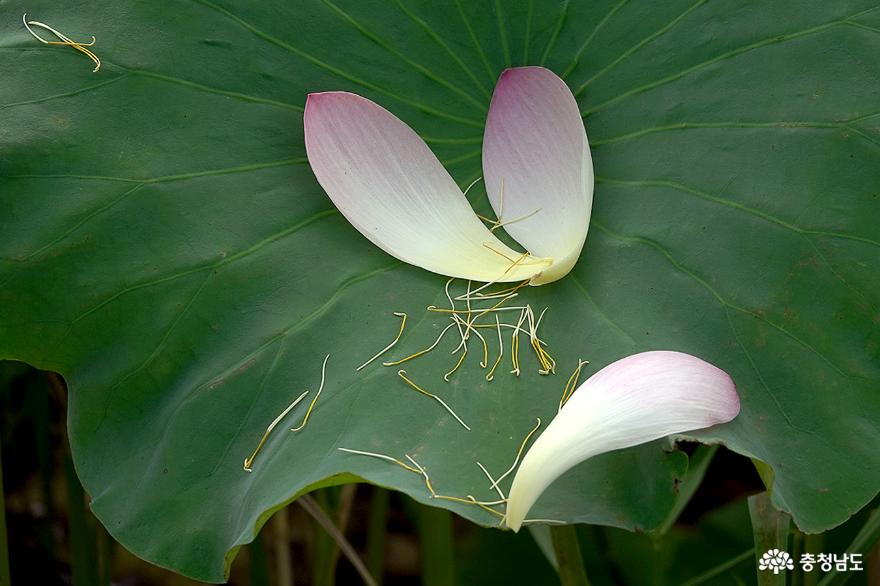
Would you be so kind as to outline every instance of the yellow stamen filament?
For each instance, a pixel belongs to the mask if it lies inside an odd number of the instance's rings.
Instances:
[[[382,454],[345,448],[341,447],[337,450],[349,453],[377,458],[391,462],[407,470],[417,474],[422,474],[419,470],[393,457]]]
[[[503,514],[490,508],[487,504],[477,500],[469,494],[467,499],[451,496],[437,494],[432,485],[429,477],[424,467],[423,467],[410,456],[406,453],[405,457],[418,469],[422,476],[431,498],[453,502],[476,505],[502,518]]]
[[[536,518],[534,519],[524,519],[522,523],[523,525],[540,523],[543,524],[550,524],[563,525],[568,524],[564,521],[553,519],[548,519]]]
[[[449,279],[445,286],[445,290],[446,296],[450,304],[451,310],[455,312],[455,304],[449,292],[449,287],[454,279]],[[454,320],[459,332],[460,338],[464,341],[464,333],[461,326],[458,322]]]
[[[280,414],[270,423],[260,440],[255,450],[249,457],[244,460],[244,470],[248,472],[252,472],[252,467],[254,460],[263,447],[268,437],[272,431],[278,424],[290,411],[294,409],[299,402],[307,395],[309,391],[305,391],[298,397]]]
[[[409,455],[405,453],[405,456],[418,470],[421,475],[422,475],[429,493],[432,498],[436,498],[437,494],[431,484],[430,479],[425,469]]]
[[[561,410],[564,405],[569,399],[575,390],[576,390],[582,368],[584,365],[589,364],[589,361],[584,361],[579,359],[577,366],[568,380],[564,388],[563,394],[560,400],[558,409]]]
[[[497,368],[503,357],[504,351],[503,336],[502,338],[501,325],[497,314],[496,312],[495,316],[499,345],[499,354],[490,371],[486,376],[486,381],[491,382],[494,378],[494,373]]]
[[[504,289],[492,292],[486,293],[485,294],[478,291],[472,292],[473,300],[485,300],[489,298],[494,298],[501,297],[516,291],[520,288],[528,284],[530,280],[526,280],[521,283]],[[457,300],[464,300],[465,295],[461,295],[455,298]],[[483,289],[484,287],[479,288]]]
[[[355,370],[359,371],[378,358],[397,344],[401,337],[405,327],[408,314],[399,312],[394,312],[394,315],[402,318],[399,331],[396,337],[393,341],[367,361]]]
[[[464,320],[457,315],[453,313],[453,319],[457,320],[466,327],[466,329],[473,331],[477,335],[481,341],[483,346],[483,359],[480,365],[482,368],[486,368],[488,365],[488,345],[484,337],[472,326],[470,322]]]
[[[466,430],[470,431],[472,429],[464,423],[461,419],[449,406],[449,405],[438,396],[423,389],[406,376],[406,370],[399,370],[397,374],[401,378],[412,388],[427,396],[432,398],[442,405]]]
[[[463,194],[466,197],[469,191],[479,182],[483,179],[482,177],[478,177],[478,178],[472,181],[464,191]]]
[[[92,72],[97,72],[101,66],[101,60],[93,52],[86,48],[95,44],[96,40],[92,35],[92,41],[88,43],[75,42],[65,35],[50,26],[38,21],[28,21],[25,13],[22,18],[24,25],[32,36],[44,44],[51,45],[67,45],[88,56],[96,65]],[[62,41],[60,42],[47,41],[34,32],[31,26],[39,27],[51,32]]]
[[[291,431],[297,432],[305,427],[312,411],[324,387],[326,365],[330,355],[328,354],[323,361],[321,375],[321,380],[319,388],[309,407],[301,424],[295,428],[291,428]]]
[[[338,448],[338,450],[354,454],[378,458],[395,464],[422,477],[431,498],[453,502],[478,506],[491,513],[502,518],[505,515],[489,507],[506,504],[506,499],[502,501],[479,501],[471,495],[467,495],[467,498],[463,498],[437,494],[432,485],[429,477],[425,468],[420,465],[414,458],[407,454],[404,456],[413,464],[411,466],[393,457],[377,453],[345,448]]]
[[[490,488],[496,489],[499,483],[513,472],[518,464],[525,448],[529,440],[532,436],[539,428],[541,424],[540,418],[536,418],[536,424],[532,430],[526,435],[521,444],[517,453],[514,461],[510,468],[495,481]]]
[[[482,245],[489,250],[494,253],[498,255],[512,263],[516,261],[513,259],[505,254],[495,249],[487,243],[483,242]],[[467,293],[470,294],[470,292]]]
[[[523,221],[535,215],[540,212],[542,208],[538,208],[532,212],[511,220],[503,221],[499,218],[498,222],[490,228],[490,232],[494,232],[498,228],[509,225],[519,222]]]
[[[526,308],[522,308],[521,314],[514,330],[511,336],[511,353],[512,367],[511,374],[520,375],[519,354],[519,337],[518,335],[521,330],[521,327],[525,318]]]
[[[501,489],[498,485],[498,480],[495,480],[485,467],[478,461],[475,462],[489,480],[493,489],[497,492],[502,502],[506,502],[507,498]]]
[[[555,360],[543,349],[538,341],[537,334],[537,325],[534,319],[534,314],[530,306],[527,306],[527,314],[529,325],[529,332],[530,342],[540,363],[542,368],[538,372],[543,375],[555,373]],[[544,311],[541,315],[543,318]]]
[[[499,307],[495,306],[484,309],[479,308],[470,310],[464,309],[458,310],[454,310],[443,308],[439,308],[433,305],[426,306],[427,311],[439,313],[444,313],[462,315],[467,315],[470,313],[475,313],[480,312],[478,317],[490,312],[501,311],[524,310],[526,306]],[[508,298],[512,298],[514,296],[508,296]],[[471,326],[474,327],[481,327],[479,326]]]
[[[466,346],[465,348],[456,364],[449,372],[445,373],[443,377],[446,382],[449,382],[449,377],[453,374],[459,369],[462,364],[464,359],[468,352]]]
[[[526,258],[531,256],[528,252],[524,252],[519,258],[512,262],[511,266],[506,269],[498,278],[483,285],[474,290],[469,292],[468,296],[476,294],[489,287],[495,284],[502,279],[521,262]],[[553,261],[544,261],[548,263]],[[506,255],[501,255],[506,258]]]
[[[399,360],[390,362],[383,362],[383,366],[394,366],[423,355],[434,349],[440,342],[447,331],[456,324],[454,323],[448,325],[440,334],[433,344],[427,348]]]

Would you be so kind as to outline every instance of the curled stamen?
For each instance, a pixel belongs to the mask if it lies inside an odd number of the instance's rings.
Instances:
[[[497,488],[498,483],[499,483],[514,471],[531,436],[538,430],[541,425],[541,419],[536,417],[536,424],[532,430],[526,435],[520,446],[513,463],[507,471],[496,480],[495,480],[490,488]]]
[[[461,419],[449,406],[449,405],[438,396],[423,389],[406,376],[406,370],[398,370],[398,376],[404,380],[409,386],[423,394],[435,400],[443,406],[466,430],[470,431],[472,429],[464,423]]]
[[[297,432],[305,427],[312,411],[324,387],[325,379],[325,373],[326,365],[330,355],[328,354],[325,358],[322,365],[321,380],[319,388],[309,407],[301,424],[295,428],[291,428],[291,431]]]
[[[391,462],[407,470],[421,475],[421,471],[393,457],[382,454],[345,448],[339,447],[338,450],[349,453],[377,458]]]
[[[400,312],[394,312],[394,315],[402,318],[399,331],[396,337],[393,341],[367,361],[355,370],[359,371],[378,358],[397,344],[401,337],[405,327],[408,314]]]
[[[307,395],[309,391],[305,391],[298,397],[280,414],[270,423],[260,440],[257,446],[252,454],[244,460],[244,470],[248,472],[252,472],[252,467],[254,460],[263,447],[268,437],[272,431],[283,418]]]
[[[97,72],[101,66],[101,60],[93,52],[86,48],[95,44],[96,40],[92,35],[92,41],[88,43],[75,42],[65,35],[50,26],[38,21],[27,21],[25,12],[22,18],[23,24],[31,35],[42,43],[49,45],[67,45],[88,56],[96,65],[92,72]],[[60,42],[47,41],[38,35],[30,26],[35,26],[51,32],[62,41]]]
[[[390,362],[383,362],[383,366],[392,366],[397,365],[425,354],[434,349],[440,342],[444,335],[456,323],[454,323],[447,326],[440,334],[433,344],[427,348],[399,360]]]
[[[459,369],[462,364],[464,359],[468,352],[466,346],[463,351],[453,369],[446,373],[445,373],[443,377],[446,382],[449,382],[449,377],[453,374]]]

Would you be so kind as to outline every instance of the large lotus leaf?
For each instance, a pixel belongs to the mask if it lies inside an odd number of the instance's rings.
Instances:
[[[311,487],[358,478],[385,485],[483,524],[496,523],[492,514],[465,504],[430,499],[419,476],[388,462],[339,452],[338,446],[417,458],[441,494],[493,498],[475,460],[499,475],[538,415],[548,421],[578,356],[590,360],[589,372],[634,351],[665,348],[693,353],[731,372],[742,396],[742,414],[730,424],[698,434],[773,467],[773,500],[809,532],[837,525],[877,494],[879,479],[880,194],[880,9],[873,1],[608,1],[314,0],[291,2],[53,2],[4,3],[0,28],[0,355],[61,372],[70,386],[70,434],[76,466],[99,518],[125,546],[150,561],[204,580],[221,580],[235,552],[279,506]],[[540,328],[560,366],[557,376],[538,376],[534,359],[523,351],[524,374],[515,378],[506,359],[492,383],[485,382],[476,340],[461,370],[446,384],[441,377],[455,362],[453,335],[430,354],[406,364],[409,377],[442,396],[473,429],[466,432],[439,404],[407,387],[391,367],[354,368],[393,339],[401,310],[410,315],[403,338],[391,355],[399,358],[432,342],[447,316],[424,311],[427,304],[444,305],[443,278],[395,262],[350,227],[318,187],[304,158],[301,112],[307,92],[338,89],[358,92],[388,107],[420,133],[463,185],[479,175],[481,132],[493,83],[504,66],[544,63],[567,79],[584,111],[598,178],[593,219],[584,254],[572,274],[555,284],[524,290],[518,300],[549,309]],[[649,529],[659,525],[675,500],[675,482],[686,471],[686,456],[660,442],[590,460],[558,481],[532,511],[532,516]],[[271,420],[305,388],[317,391],[322,358],[328,353],[327,384],[305,430],[292,434],[306,403],[276,428],[248,474],[241,467]],[[103,68],[93,75],[89,60],[69,47],[40,45],[19,22],[24,11],[81,41],[95,34]],[[488,209],[483,195],[473,191],[476,208]]]

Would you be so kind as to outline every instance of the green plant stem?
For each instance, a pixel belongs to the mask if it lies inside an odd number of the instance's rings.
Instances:
[[[366,564],[369,572],[375,579],[378,586],[383,583],[387,519],[390,506],[390,491],[374,485],[372,492],[372,496],[369,514],[366,542]]]
[[[575,526],[571,525],[550,526],[550,534],[558,565],[558,574],[562,586],[590,586],[585,570],[580,550]]]
[[[2,464],[2,458],[0,458],[0,586],[11,586],[11,582],[6,521],[5,510],[5,497],[3,485]],[[0,445],[0,451],[2,451],[2,445]]]
[[[454,572],[454,558],[452,538],[452,520],[450,511],[434,507],[420,506],[418,510],[418,522],[423,586],[451,586],[455,583]]]
[[[804,552],[807,552],[815,554],[822,552],[824,543],[824,534],[819,533],[817,534],[806,534],[804,540]],[[817,586],[820,576],[816,571],[808,573],[803,572],[803,586]]]
[[[791,518],[788,514],[777,510],[773,507],[769,492],[763,492],[749,497],[748,504],[752,525],[755,547],[757,582],[758,586],[785,586],[787,572],[781,572],[777,574],[771,571],[762,571],[757,569],[757,562],[764,553],[771,549],[787,550],[787,545]]]
[[[867,521],[847,548],[846,552],[851,554],[856,553],[862,554],[863,568],[867,561],[868,555],[873,546],[880,541],[880,509],[875,509],[870,515]],[[855,572],[839,572],[835,570],[825,575],[819,583],[819,586],[838,586],[846,583]]]
[[[249,558],[249,566],[250,582],[251,586],[269,586],[270,582],[269,577],[268,562],[262,532],[257,535],[252,543],[248,546]]]
[[[72,577],[74,586],[92,586],[99,583],[97,554],[95,546],[94,533],[90,530],[85,493],[76,474],[69,451],[65,455],[64,465],[67,484],[67,491],[69,515],[69,541]]]
[[[275,556],[275,569],[276,567],[275,583],[279,586],[293,586],[294,582],[293,573],[293,567],[290,549],[290,524],[289,520],[290,512],[289,508],[285,507],[276,512],[272,519],[273,539],[273,549]]]

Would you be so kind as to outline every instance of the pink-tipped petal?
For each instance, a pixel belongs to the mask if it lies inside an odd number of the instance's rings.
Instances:
[[[582,384],[527,452],[513,480],[507,505],[506,524],[517,531],[532,505],[552,482],[574,466],[595,455],[644,443],[667,436],[684,433],[731,421],[739,412],[740,404],[734,384],[729,375],[715,366],[688,354],[668,351],[652,351],[629,356],[606,366]]]
[[[535,255],[554,259],[553,266],[532,284],[552,282],[566,275],[578,260],[586,238],[592,204],[594,180],[590,150],[583,122],[576,102],[565,82],[548,69],[537,67],[506,69],[496,86],[488,115],[483,144],[483,166],[485,183],[491,204],[502,221],[512,221],[540,210],[530,217],[505,226],[505,230],[518,242]]]
[[[529,279],[549,265],[551,261],[527,257],[511,268],[511,259],[518,259],[521,255],[500,242],[479,220],[462,192],[425,143],[413,130],[389,112],[366,98],[346,92],[309,94],[304,115],[305,144],[310,164],[319,182],[339,210],[355,228],[380,248],[403,261],[443,275],[481,281],[515,281]]]

